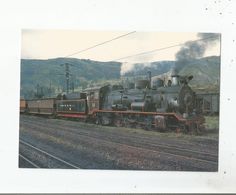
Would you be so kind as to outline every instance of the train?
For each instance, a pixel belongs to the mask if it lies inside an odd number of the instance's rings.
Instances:
[[[37,99],[27,100],[21,99],[20,108],[21,113],[43,115],[48,115],[61,118],[72,118],[101,125],[108,126],[138,128],[142,128],[147,130],[170,131],[199,134],[204,128],[204,124],[205,120],[198,107],[197,108],[196,94],[187,83],[194,78],[191,76],[180,76],[174,71],[172,71],[171,78],[166,85],[163,80],[159,78],[153,79],[150,77],[146,79],[137,80],[134,85],[106,85],[88,88],[85,89],[78,93],[60,94],[53,98]]]

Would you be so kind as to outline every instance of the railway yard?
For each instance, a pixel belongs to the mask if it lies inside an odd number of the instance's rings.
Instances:
[[[19,148],[19,168],[52,168],[75,169],[104,169],[127,170],[140,170],[193,171],[218,171],[218,132],[199,136],[171,133],[164,133],[149,131],[138,129],[122,128],[106,126],[101,126],[74,121],[50,118],[21,114],[20,119]]]

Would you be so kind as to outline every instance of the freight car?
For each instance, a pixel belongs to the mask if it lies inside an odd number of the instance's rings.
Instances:
[[[23,113],[26,111],[26,106],[27,108],[26,101],[24,98],[21,98],[20,101],[20,112]]]
[[[140,80],[135,83],[135,88],[126,88],[120,85],[113,86],[109,85],[97,87],[88,88],[81,92],[76,94],[58,95],[57,98],[51,98],[39,100],[31,100],[27,101],[28,105],[27,110],[28,113],[39,114],[47,114],[60,117],[75,118],[81,119],[103,125],[114,125],[120,127],[120,126],[160,130],[169,130],[200,133],[198,132],[203,128],[204,118],[198,114],[198,110],[196,106],[196,96],[192,89],[188,85],[189,80],[193,78],[192,76],[180,76],[173,72],[168,86],[164,86],[162,80],[157,80],[151,84],[151,80]]]
[[[39,99],[27,100],[27,113],[31,114],[35,114],[50,115],[54,115],[56,112],[55,107],[56,109],[56,98],[49,98],[45,99]]]

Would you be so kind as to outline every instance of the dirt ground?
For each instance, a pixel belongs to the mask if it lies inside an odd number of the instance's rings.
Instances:
[[[170,133],[163,133],[151,131],[147,131],[140,129],[120,128],[116,127],[100,126],[75,121],[56,119],[52,119],[34,116],[24,115],[20,115],[20,139],[32,145],[58,157],[83,169],[108,169],[131,170],[160,170],[171,171],[175,170],[180,171],[218,171],[218,129],[207,129],[206,133],[200,136]],[[67,168],[55,163],[49,163],[45,156],[38,154],[19,143],[19,152],[28,158],[32,159],[43,168]],[[19,167],[31,167],[28,163],[21,159],[19,161]]]

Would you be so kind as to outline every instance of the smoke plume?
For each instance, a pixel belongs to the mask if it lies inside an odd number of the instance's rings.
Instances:
[[[199,58],[203,57],[207,49],[215,45],[220,39],[220,34],[216,33],[198,33],[199,40],[197,41],[190,41],[186,42],[176,54],[176,66],[175,68],[178,73],[181,69],[192,61]]]

